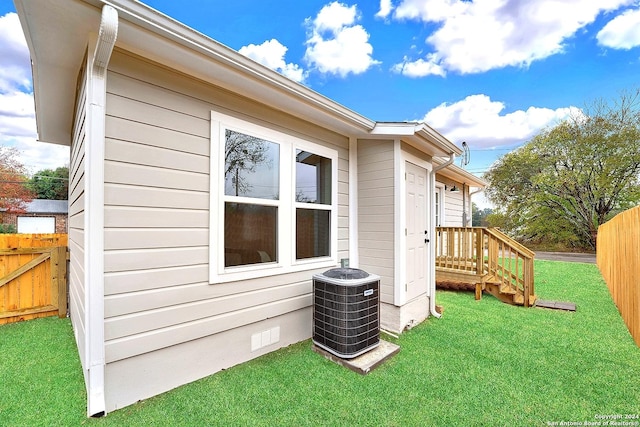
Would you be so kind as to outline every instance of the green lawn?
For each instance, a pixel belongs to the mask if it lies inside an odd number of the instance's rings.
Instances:
[[[330,362],[310,350],[310,341],[303,342],[97,419],[85,419],[84,388],[69,321],[51,318],[0,327],[0,426],[139,425],[304,426],[542,426],[554,422],[598,422],[597,415],[640,415],[640,349],[635,345],[613,303],[595,265],[536,261],[536,292],[540,298],[576,302],[577,313],[508,306],[487,295],[477,302],[471,293],[438,292],[438,303],[444,306],[444,316],[438,320],[429,320],[394,341],[402,347],[399,354],[365,377]]]

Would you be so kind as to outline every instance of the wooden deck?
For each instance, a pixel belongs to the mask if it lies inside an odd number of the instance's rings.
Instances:
[[[465,289],[475,291],[476,299],[480,299],[483,292],[487,292],[506,303],[528,307],[533,306],[536,299],[534,290],[533,267],[534,253],[495,228],[467,227],[437,227],[436,232],[436,285],[442,289]]]

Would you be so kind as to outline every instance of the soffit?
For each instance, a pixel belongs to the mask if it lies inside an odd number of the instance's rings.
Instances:
[[[41,1],[23,0],[15,3],[31,54],[34,86],[34,94],[39,140],[66,145],[70,144],[70,130],[72,126],[78,72],[84,58],[89,32],[98,32],[100,21],[99,10],[82,2],[71,0],[59,0]]]

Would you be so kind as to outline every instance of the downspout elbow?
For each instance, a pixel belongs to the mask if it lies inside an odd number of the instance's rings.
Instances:
[[[481,188],[477,190],[470,193],[469,196],[470,197],[476,194],[483,192],[485,189],[483,188]]]
[[[456,153],[452,152],[449,155],[449,159],[444,163],[441,165],[434,167],[431,172],[432,175],[435,176],[435,173],[449,166],[454,163],[455,159],[455,154]]]

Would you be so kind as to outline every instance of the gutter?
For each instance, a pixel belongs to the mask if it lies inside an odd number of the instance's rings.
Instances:
[[[85,119],[87,124],[87,139],[85,145],[85,221],[84,260],[85,272],[84,276],[86,337],[85,348],[85,377],[87,392],[87,416],[98,417],[106,415],[105,382],[104,296],[104,170],[107,67],[116,41],[118,30],[118,13],[112,6],[103,5],[98,36],[89,34],[89,49],[95,45],[94,52],[89,51],[87,81],[87,110]]]
[[[449,154],[449,160],[442,164],[433,168],[430,173],[430,189],[431,211],[431,216],[430,227],[432,239],[435,239],[435,206],[433,202],[435,198],[435,180],[437,172],[451,165],[455,160],[455,154],[452,150]],[[435,305],[435,294],[436,290],[435,271],[435,251],[432,246],[432,250],[429,251],[430,259],[428,263],[428,267],[430,271],[430,281],[431,289],[429,301],[429,311],[431,315],[437,318],[441,318],[441,314],[436,312]]]

